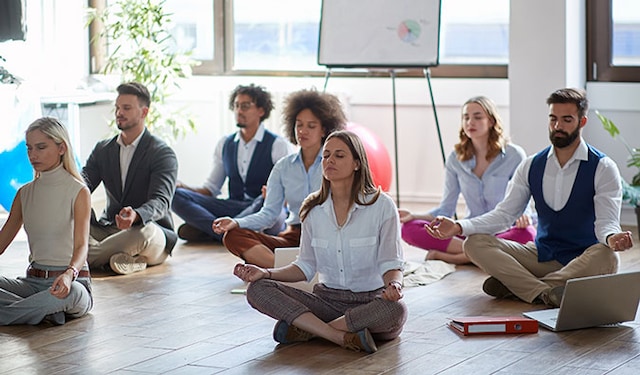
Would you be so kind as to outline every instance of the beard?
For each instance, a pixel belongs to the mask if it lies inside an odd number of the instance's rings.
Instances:
[[[566,147],[570,145],[577,139],[580,134],[580,127],[577,127],[572,133],[568,133],[561,130],[549,131],[549,138],[553,146],[557,148],[562,148]],[[563,134],[565,137],[557,137],[557,134]]]
[[[116,121],[117,128],[122,131],[131,129],[132,128],[136,126],[137,124],[130,122],[127,121],[123,122]]]

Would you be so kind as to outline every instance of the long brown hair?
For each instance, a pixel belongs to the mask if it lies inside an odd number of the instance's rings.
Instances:
[[[503,123],[495,104],[492,100],[484,96],[479,96],[471,98],[464,103],[463,108],[469,104],[474,103],[480,105],[489,118],[493,125],[489,130],[486,160],[491,160],[501,152],[507,141],[503,134]],[[461,124],[459,135],[460,142],[455,145],[454,149],[459,160],[464,161],[469,160],[475,155],[475,149],[471,140],[464,131],[464,124]]]
[[[362,205],[370,205],[376,202],[380,193],[380,189],[374,185],[368,162],[367,156],[363,145],[360,139],[355,133],[346,130],[342,130],[331,133],[328,137],[326,141],[336,138],[344,142],[348,147],[354,159],[359,162],[360,166],[354,173],[354,177],[351,191],[350,204],[356,203]],[[327,200],[330,190],[330,181],[323,176],[321,187],[319,190],[312,193],[304,200],[300,210],[300,216],[303,222],[309,213],[314,207],[323,203]],[[366,202],[362,200],[369,194],[374,194],[373,198]]]

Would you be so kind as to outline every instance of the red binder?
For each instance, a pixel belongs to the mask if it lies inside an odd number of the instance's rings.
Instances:
[[[452,318],[448,324],[453,330],[465,336],[469,335],[484,334],[510,334],[533,333],[538,332],[538,321],[520,316],[496,317],[490,316],[474,316],[468,317]]]

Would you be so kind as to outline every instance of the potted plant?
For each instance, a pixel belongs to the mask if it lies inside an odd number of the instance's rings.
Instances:
[[[21,80],[8,71],[3,65],[3,63],[7,61],[6,60],[3,56],[0,55],[0,83],[5,84],[18,84],[22,81]]]
[[[615,139],[620,141],[628,152],[630,156],[627,162],[627,167],[633,167],[637,168],[636,174],[632,177],[631,184],[623,180],[622,182],[623,190],[623,201],[628,203],[635,207],[635,211],[637,219],[639,233],[640,231],[640,149],[630,147],[616,126],[613,121],[596,111],[595,111],[605,130]]]
[[[106,6],[104,2],[93,2],[99,6],[90,10],[87,25],[91,27],[93,32],[92,42],[99,52],[105,52],[104,44],[108,45],[108,53],[105,58],[104,65],[97,68],[104,74],[117,74],[123,82],[136,81],[146,85],[150,92],[153,110],[149,112],[146,122],[148,127],[157,135],[169,142],[174,141],[185,135],[187,131],[195,130],[195,123],[191,116],[182,109],[167,105],[168,98],[179,89],[179,80],[190,77],[192,66],[197,65],[196,61],[190,58],[190,54],[177,51],[172,47],[173,38],[168,29],[172,16],[164,10],[164,0],[109,0]]]

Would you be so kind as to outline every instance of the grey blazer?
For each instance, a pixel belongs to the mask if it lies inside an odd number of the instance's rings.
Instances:
[[[155,222],[162,228],[166,238],[165,251],[170,255],[177,241],[177,236],[174,230],[170,207],[176,184],[178,164],[174,151],[163,141],[145,129],[134,153],[126,178],[124,189],[122,189],[119,156],[119,146],[115,137],[98,142],[89,157],[82,171],[85,182],[92,193],[102,182],[105,188],[107,201],[106,207],[98,220],[92,209],[91,225],[109,226],[115,223],[115,216],[123,207],[130,206],[136,211],[143,224]]]

